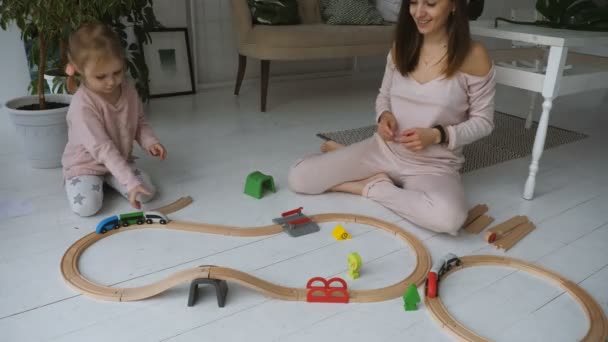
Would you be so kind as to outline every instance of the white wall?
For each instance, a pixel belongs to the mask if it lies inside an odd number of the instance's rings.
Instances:
[[[199,84],[208,85],[234,83],[237,65],[237,54],[234,42],[229,0],[156,0],[154,4],[157,17],[162,24],[168,27],[196,27],[196,32],[190,32],[193,52],[197,79]],[[0,82],[0,103],[10,97],[27,94],[29,79],[23,46],[16,27],[6,31],[0,31],[0,43],[2,47],[0,54],[0,74],[5,81]],[[349,71],[352,65],[352,59],[337,59],[333,60],[296,62],[272,62],[271,75],[283,75],[331,71]],[[509,16],[510,7],[534,9],[535,0],[515,0],[505,1],[487,0],[482,19],[489,19],[499,16]],[[361,70],[381,70],[384,64],[384,57],[358,58],[358,64]],[[259,77],[259,63],[255,60],[249,60],[246,78]],[[595,48],[586,51],[608,56],[608,48]],[[493,47],[501,42],[484,41],[489,47]],[[189,8],[191,3],[195,6]]]
[[[161,22],[168,26],[182,26],[191,25],[189,18],[194,18],[196,30],[193,34],[195,39],[197,62],[198,66],[196,74],[199,84],[206,85],[230,84],[235,81],[238,62],[237,53],[234,40],[229,0],[155,0],[155,11]],[[278,61],[271,64],[271,75],[284,75],[332,71],[349,71],[352,66],[352,59],[335,59],[333,60],[290,62]],[[535,0],[513,0],[507,1],[487,0],[482,19],[489,19],[498,16],[509,16],[511,6],[534,9]],[[382,69],[385,61],[385,56],[360,58],[357,62],[361,71]],[[248,59],[246,78],[259,77],[259,61]],[[486,42],[492,47],[497,44],[500,46],[509,44],[502,42]],[[193,3],[192,13],[189,12],[189,3]]]
[[[230,84],[235,81],[238,62],[238,57],[234,39],[229,0],[154,0],[156,18],[165,26],[178,27],[189,27],[191,39],[196,39],[191,44],[191,48],[196,49],[193,53],[196,58],[197,69],[196,76],[200,85],[217,85]],[[271,75],[297,74],[313,72],[344,70],[349,70],[352,63],[350,59],[324,61],[322,64],[315,61],[297,62],[276,62],[271,64]],[[248,61],[246,78],[259,77],[259,61],[255,60]],[[192,32],[193,26],[197,29]]]
[[[10,98],[21,96],[29,95],[27,88],[29,84],[29,75],[25,51],[23,43],[20,38],[20,33],[19,29],[13,26],[6,31],[0,30],[0,44],[1,48],[0,57],[0,107],[2,107],[4,102]]]
[[[154,0],[154,11],[157,18],[160,23],[167,27],[183,27],[187,26],[188,19],[187,6],[187,0]]]
[[[216,84],[231,83],[235,82],[238,63],[238,56],[234,40],[230,7],[230,0],[192,0],[195,4],[193,9],[196,20],[198,46],[199,66],[198,75],[200,84]],[[321,63],[314,61],[290,62],[277,62],[271,63],[271,75],[300,74],[304,73],[343,70],[348,70],[351,65],[350,59],[340,59],[336,60],[325,60]],[[258,77],[260,68],[259,61],[249,59],[245,78]]]
[[[158,0],[154,3],[156,16],[162,24],[168,27],[196,27],[196,32],[190,32],[191,39],[196,39],[191,43],[195,59],[196,73],[199,84],[209,85],[216,84],[232,84],[235,79],[237,64],[237,53],[234,43],[229,0]],[[5,81],[0,82],[0,103],[10,97],[27,94],[27,87],[29,79],[23,46],[16,28],[0,32],[0,43],[2,47],[0,69],[0,74]],[[334,59],[336,60],[295,62],[274,62],[271,67],[271,75],[283,75],[330,71],[346,71],[351,69],[352,59]],[[482,18],[490,19],[496,16],[508,16],[511,7],[534,9],[535,0],[517,0],[505,1],[487,0]],[[371,57],[358,59],[361,70],[381,70],[384,64],[384,57]],[[248,64],[247,78],[257,77],[259,73],[259,62],[251,59]],[[194,5],[190,12],[189,6],[192,2]],[[596,51],[604,54],[603,49]],[[191,19],[195,21],[192,26]]]
[[[29,74],[24,46],[20,38],[20,33],[19,29],[13,26],[6,31],[0,30],[0,102],[0,108],[7,99],[18,96],[28,95]],[[190,17],[187,8],[188,0],[156,0],[154,3],[155,13],[158,19],[164,26],[171,27],[188,27]]]

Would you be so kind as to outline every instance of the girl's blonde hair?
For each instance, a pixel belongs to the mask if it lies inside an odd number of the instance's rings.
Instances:
[[[105,25],[100,23],[88,23],[83,25],[70,35],[68,46],[68,57],[69,61],[82,71],[87,63],[92,62],[106,61],[115,58],[123,61],[125,58],[125,53],[119,37],[114,31]]]

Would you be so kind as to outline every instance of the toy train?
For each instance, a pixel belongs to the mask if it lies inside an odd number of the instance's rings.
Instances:
[[[166,224],[170,221],[164,214],[154,211],[148,211],[144,212],[134,212],[117,215],[106,218],[99,223],[96,228],[96,232],[99,234],[103,234],[112,229],[119,229],[121,226],[126,227],[132,224],[136,224],[140,225],[145,223],[150,224],[155,223]]]
[[[439,260],[434,263],[433,266],[429,272],[426,282],[425,287],[427,297],[432,298],[436,297],[438,295],[439,281],[444,274],[449,271],[452,267],[461,265],[460,259],[454,254],[448,253]]]

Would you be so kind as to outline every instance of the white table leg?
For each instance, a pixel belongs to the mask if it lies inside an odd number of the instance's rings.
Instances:
[[[532,154],[532,161],[529,168],[529,175],[526,182],[523,197],[528,200],[532,199],[534,195],[535,180],[539,167],[539,162],[543,152],[549,120],[550,112],[555,98],[559,93],[559,87],[562,76],[568,48],[552,46],[550,50],[545,77],[542,94],[544,98],[543,109],[536,134]]]
[[[525,129],[530,129],[532,125],[533,121],[533,116],[535,108],[535,105],[538,93],[536,92],[531,92],[531,96],[529,109],[525,124]],[[542,68],[541,60],[536,58],[535,63],[535,70],[536,72],[540,72]]]
[[[530,98],[530,104],[527,117],[525,123],[525,129],[529,129],[532,127],[534,110],[535,110],[535,105],[538,93],[534,92],[532,92]]]

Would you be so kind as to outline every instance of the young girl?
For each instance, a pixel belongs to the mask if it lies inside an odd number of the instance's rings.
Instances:
[[[488,135],[493,129],[495,83],[493,65],[484,47],[471,41],[468,22],[467,0],[404,0],[400,11],[393,48],[388,56],[385,73],[376,103],[377,133],[371,138],[346,148],[330,140],[322,148],[327,153],[306,158],[296,163],[289,173],[289,185],[295,192],[315,194],[331,191],[346,192],[364,196],[376,201],[419,226],[438,232],[456,235],[467,217],[467,208],[462,181],[458,172],[464,161],[463,146]]]
[[[65,187],[70,205],[73,211],[82,216],[90,216],[98,212],[102,206],[104,181],[127,198],[133,207],[140,209],[140,201],[147,202],[155,195],[155,187],[146,173],[132,163],[132,147],[135,139],[146,152],[165,160],[167,153],[144,118],[143,106],[133,85],[124,79],[125,67],[125,55],[118,36],[109,28],[101,24],[85,24],[70,36],[68,52],[69,62],[66,71],[70,76],[77,72],[81,75],[81,84],[72,99],[67,116],[68,130],[68,141],[62,159]]]

